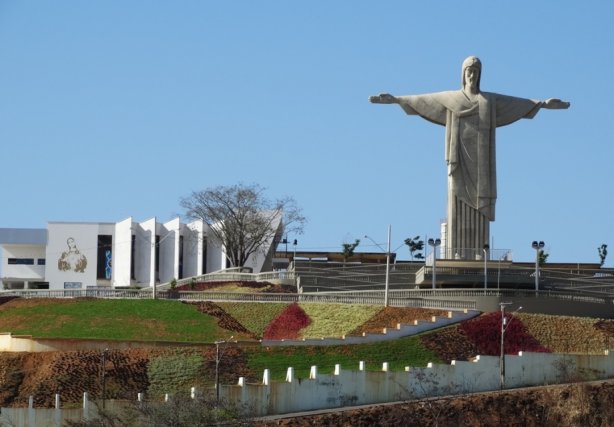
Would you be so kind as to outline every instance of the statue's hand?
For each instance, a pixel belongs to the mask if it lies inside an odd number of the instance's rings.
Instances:
[[[381,94],[369,97],[369,101],[372,103],[389,104],[397,103],[399,102],[397,98],[387,93],[381,93]]]
[[[553,98],[544,101],[543,107],[545,108],[552,109],[565,109],[569,108],[570,104],[570,102],[563,101],[559,99]]]

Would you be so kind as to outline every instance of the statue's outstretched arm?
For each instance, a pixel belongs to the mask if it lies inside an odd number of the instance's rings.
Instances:
[[[396,104],[400,105],[405,112],[410,115],[414,115],[418,114],[412,107],[408,101],[409,97],[405,96],[401,96],[397,97],[387,93],[381,93],[381,94],[369,97],[369,101],[372,103],[383,104]]]
[[[570,102],[563,101],[559,99],[554,98],[550,98],[543,102],[542,107],[541,105],[542,108],[553,109],[566,109],[570,107]]]
[[[369,101],[372,103],[386,104],[390,104],[399,103],[399,99],[396,97],[390,94],[386,93],[381,93],[381,94],[369,97]]]

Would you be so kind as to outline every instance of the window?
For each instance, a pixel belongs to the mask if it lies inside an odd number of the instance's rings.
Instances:
[[[97,279],[106,280],[111,280],[112,276],[112,235],[98,235],[97,264]]]
[[[32,258],[8,258],[8,264],[11,265],[34,265],[34,259]]]
[[[183,274],[184,253],[184,236],[179,236],[179,277],[177,278],[181,279],[184,277]]]
[[[44,265],[42,266],[46,265],[46,259],[42,258],[39,258],[37,261],[37,265]]]

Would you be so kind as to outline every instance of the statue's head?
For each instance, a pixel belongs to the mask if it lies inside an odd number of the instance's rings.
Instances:
[[[465,88],[467,81],[467,69],[472,69],[476,77],[475,84],[478,93],[480,90],[480,85],[481,73],[482,65],[480,60],[475,56],[470,56],[464,60],[462,66],[462,87]]]

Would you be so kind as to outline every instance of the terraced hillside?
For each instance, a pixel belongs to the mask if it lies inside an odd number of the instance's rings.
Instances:
[[[101,398],[103,371],[107,398],[132,398],[139,392],[145,392],[151,397],[185,390],[192,386],[209,387],[213,384],[215,368],[215,340],[237,338],[241,342],[221,344],[220,370],[223,383],[234,383],[241,375],[249,381],[260,381],[263,368],[269,368],[273,378],[283,379],[287,366],[294,366],[297,378],[306,377],[310,365],[318,365],[323,373],[331,371],[337,362],[344,367],[358,366],[358,361],[365,361],[367,369],[380,370],[382,362],[389,362],[392,369],[456,360],[465,360],[478,354],[499,354],[500,313],[487,313],[457,325],[392,342],[347,346],[315,347],[261,347],[256,340],[273,330],[277,337],[316,337],[373,332],[417,319],[427,319],[445,312],[410,308],[384,308],[379,306],[263,303],[202,303],[186,304],[176,301],[79,300],[30,300],[14,299],[0,305],[0,331],[44,337],[176,341],[189,342],[191,346],[118,350],[88,351],[37,353],[0,353],[0,406],[25,405],[29,396],[33,395],[37,406],[52,406],[54,393],[60,392],[64,402],[79,402],[84,391]],[[609,320],[523,314],[511,318],[505,338],[506,352],[527,351],[602,353],[605,348],[614,348],[614,322]]]

